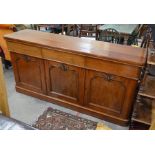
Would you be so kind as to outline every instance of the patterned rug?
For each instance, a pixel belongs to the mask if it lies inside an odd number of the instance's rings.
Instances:
[[[95,130],[97,126],[97,122],[96,122],[89,120],[76,116],[63,112],[59,110],[54,109],[49,107],[45,112],[41,115],[33,126],[33,127],[37,128],[41,130]]]

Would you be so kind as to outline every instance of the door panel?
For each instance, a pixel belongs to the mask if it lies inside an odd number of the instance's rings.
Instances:
[[[13,60],[13,65],[15,73],[16,82],[17,86],[20,86],[27,89],[38,92],[39,93],[46,93],[46,87],[44,75],[44,67],[43,60],[29,56],[19,54],[15,53],[12,53],[11,56]]]
[[[83,69],[69,65],[52,61],[46,61],[46,69],[47,87],[48,95],[53,96],[51,97],[57,98],[68,101],[72,103],[81,104],[83,104],[84,86],[84,81],[85,73]]]
[[[85,105],[95,110],[107,113],[109,114],[120,115],[124,106],[125,98],[127,91],[128,80],[124,78],[104,73],[92,71],[87,71],[86,74],[86,88]]]

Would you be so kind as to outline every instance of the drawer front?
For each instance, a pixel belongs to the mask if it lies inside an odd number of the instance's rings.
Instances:
[[[128,78],[135,79],[139,79],[140,74],[141,70],[141,68],[134,66],[130,66],[126,64],[123,64],[115,62],[104,60],[102,60],[90,58],[87,57],[85,61],[85,67],[88,69],[99,71],[112,74]]]
[[[41,50],[41,48],[38,48],[36,47],[23,44],[11,42],[7,42],[7,44],[9,51],[11,51],[16,53],[23,54],[35,57],[40,58],[42,57]]]
[[[69,64],[81,67],[84,67],[84,63],[85,61],[84,57],[70,53],[66,53],[62,51],[57,51],[45,49],[42,49],[42,54],[44,59],[51,60],[53,60]]]

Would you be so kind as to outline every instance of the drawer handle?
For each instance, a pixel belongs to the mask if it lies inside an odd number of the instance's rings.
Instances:
[[[28,56],[24,55],[23,58],[26,62],[30,62],[30,58]]]
[[[110,74],[102,74],[102,76],[105,80],[110,81],[114,79],[114,76]]]
[[[59,68],[64,71],[67,71],[68,70],[68,66],[64,64],[60,64]]]
[[[15,58],[15,62],[19,61],[20,59],[21,58],[17,57]]]
[[[112,75],[108,74],[107,73],[107,77],[106,77],[108,81],[114,80],[113,79],[114,77]]]

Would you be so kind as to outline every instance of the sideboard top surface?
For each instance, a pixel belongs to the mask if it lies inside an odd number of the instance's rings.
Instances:
[[[9,41],[11,41],[25,43],[31,44],[35,46],[40,46],[44,48],[52,48],[62,50],[67,52],[71,52],[77,54],[81,54],[83,55],[97,57],[101,59],[105,59],[117,61],[124,63],[140,66],[143,66],[146,60],[146,49],[142,48],[138,48],[125,45],[121,45],[110,43],[100,41],[90,40],[86,38],[80,38],[62,35],[43,32],[34,30],[30,30],[26,29],[27,30],[22,30],[11,34],[5,35],[4,38]]]

